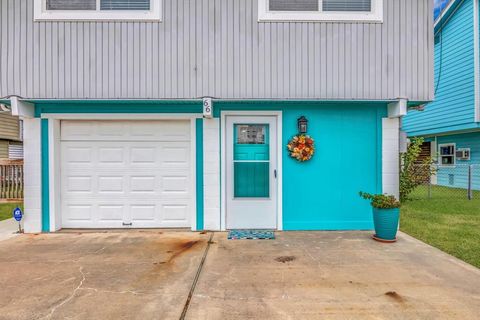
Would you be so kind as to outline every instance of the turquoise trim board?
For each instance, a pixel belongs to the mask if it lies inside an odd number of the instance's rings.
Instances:
[[[203,119],[199,118],[201,119],[196,119],[196,230],[204,230],[204,188],[203,184],[204,168],[203,153],[204,155],[203,140]]]
[[[93,100],[63,101],[47,100],[49,101],[39,101],[35,102],[35,116],[40,118],[41,114],[54,113],[129,113],[196,113],[203,114],[202,100],[182,100],[174,101],[150,100],[142,101],[132,100],[128,101],[118,100],[113,100],[97,101]]]
[[[49,124],[48,119],[42,119],[41,122],[41,174],[42,196],[41,198],[42,202],[42,215],[41,219],[42,223],[42,232],[50,232],[50,205],[49,172]]]

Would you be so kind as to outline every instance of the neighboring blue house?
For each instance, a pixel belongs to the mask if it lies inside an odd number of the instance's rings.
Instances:
[[[180,228],[220,230],[243,228],[261,228],[281,230],[324,230],[369,229],[373,227],[370,204],[359,197],[359,191],[398,195],[400,119],[408,109],[433,100],[433,0],[427,0],[96,0],[0,0],[0,96],[25,122],[25,228],[27,232],[54,231],[65,228]],[[315,153],[310,161],[301,163],[289,155],[286,145],[305,123],[297,121],[304,116],[307,121],[307,133],[314,138]]]
[[[435,100],[416,111],[410,111],[403,121],[403,128],[410,137],[417,136],[425,137],[426,142],[424,146],[439,163],[439,171],[435,178],[440,185],[467,188],[469,164],[480,164],[480,108],[479,87],[480,83],[479,44],[479,0],[453,0],[448,3],[435,22]],[[474,189],[480,189],[480,166],[473,166],[474,181]]]

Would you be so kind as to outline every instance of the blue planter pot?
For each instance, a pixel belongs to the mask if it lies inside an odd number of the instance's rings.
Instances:
[[[375,231],[375,237],[381,240],[391,241],[395,241],[399,223],[399,216],[400,210],[399,208],[389,209],[383,209],[373,208],[373,215]]]

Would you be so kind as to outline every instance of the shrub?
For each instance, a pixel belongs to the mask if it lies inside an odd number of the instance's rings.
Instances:
[[[419,157],[421,152],[421,147],[424,141],[423,138],[414,137],[411,140],[406,152],[401,155],[400,189],[400,201],[404,201],[408,199],[408,197],[414,190],[417,187],[428,182],[435,171],[432,166],[433,161],[431,157],[426,157],[423,161],[419,161]]]
[[[371,200],[371,203],[372,207],[382,209],[389,209],[398,208],[402,205],[401,204],[393,195],[377,194],[371,194],[363,192],[359,193],[361,197],[367,200]]]

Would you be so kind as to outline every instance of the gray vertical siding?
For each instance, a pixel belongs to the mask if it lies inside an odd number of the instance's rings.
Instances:
[[[162,0],[164,7],[163,22],[33,22],[33,0],[0,0],[0,96],[13,95],[31,98],[190,98],[205,96],[225,98],[360,99],[391,99],[402,97],[415,101],[424,101],[433,99],[433,0],[384,0],[384,22],[380,24],[368,23],[257,23],[257,0]]]

